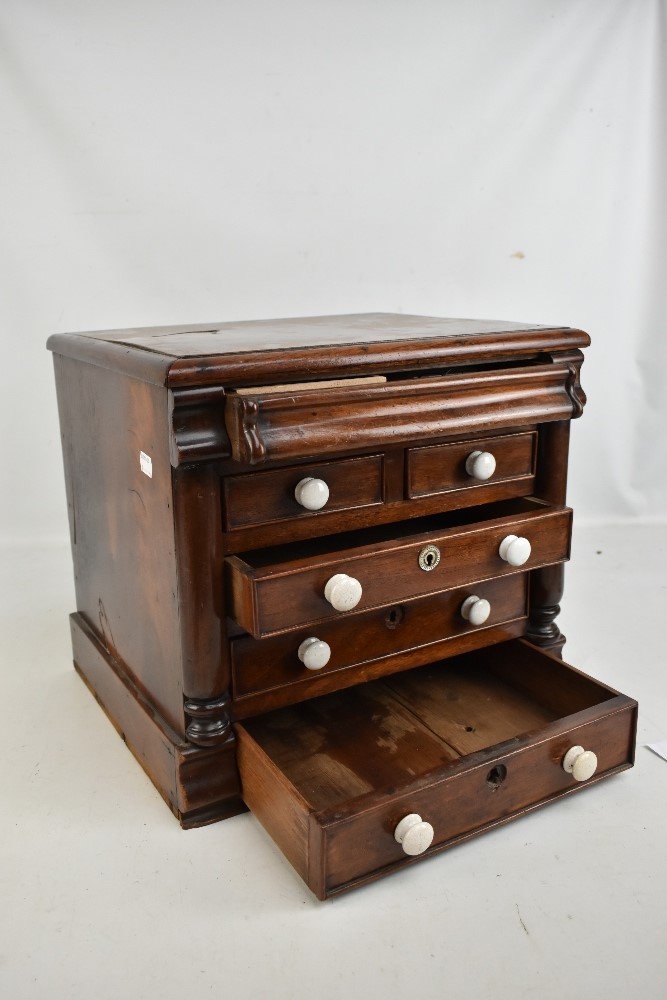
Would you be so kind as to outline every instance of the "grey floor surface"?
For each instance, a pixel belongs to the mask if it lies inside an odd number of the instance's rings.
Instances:
[[[389,997],[564,1000],[667,997],[667,764],[644,745],[667,737],[667,673],[664,635],[667,622],[667,525],[577,527],[560,624],[568,636],[565,659],[641,702],[636,769],[332,902],[317,903],[251,815],[184,833],[72,670],[67,618],[74,605],[67,547],[2,549],[2,683],[6,742],[1,777],[3,818],[0,827],[0,996],[12,1000],[39,998],[162,1000],[187,997],[318,998]]]

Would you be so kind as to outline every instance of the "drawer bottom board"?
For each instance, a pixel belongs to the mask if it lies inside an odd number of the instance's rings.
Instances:
[[[239,764],[244,799],[316,895],[323,898],[412,862],[395,840],[394,831],[401,818],[415,812],[434,827],[434,839],[423,857],[632,765],[637,704],[523,641],[515,641],[280,710],[237,726]],[[566,750],[577,744],[595,752],[599,763],[594,777],[579,783],[561,767]]]

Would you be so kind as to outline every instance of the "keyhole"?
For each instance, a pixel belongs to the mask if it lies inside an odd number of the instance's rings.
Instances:
[[[385,618],[385,624],[388,629],[395,629],[403,620],[405,612],[403,606],[396,606],[389,610]]]
[[[419,566],[425,571],[431,571],[439,564],[440,558],[440,552],[436,545],[430,545],[423,548],[419,554]]]
[[[499,787],[505,779],[507,775],[507,768],[501,764],[492,768],[487,775],[486,780],[487,783],[493,790]]]

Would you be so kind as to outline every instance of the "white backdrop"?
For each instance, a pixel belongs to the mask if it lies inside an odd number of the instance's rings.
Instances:
[[[661,0],[119,0],[109,5],[77,0],[5,0],[0,8],[0,325],[3,341],[3,448],[2,533],[11,539],[65,537],[67,524],[51,363],[43,342],[54,331],[377,310],[565,324],[586,328],[595,339],[582,375],[591,403],[574,430],[570,498],[580,518],[663,517],[667,487],[667,340],[665,336],[667,243],[667,7]]]

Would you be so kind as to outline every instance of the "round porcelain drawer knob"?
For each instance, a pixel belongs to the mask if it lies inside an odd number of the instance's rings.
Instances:
[[[307,477],[299,481],[295,489],[295,499],[305,509],[314,511],[322,509],[326,504],[329,498],[329,488],[325,481],[311,477]]]
[[[485,481],[492,477],[496,468],[496,460],[493,453],[477,450],[470,453],[467,458],[465,464],[466,472],[472,477],[481,481]]]
[[[489,617],[491,610],[491,606],[488,600],[473,595],[465,599],[461,607],[461,616],[475,626],[481,625],[486,622]]]
[[[585,781],[592,777],[596,771],[598,762],[596,754],[592,751],[586,750],[581,746],[577,745],[569,749],[565,755],[562,764],[564,770],[572,775],[576,781]]]
[[[531,545],[528,539],[514,535],[509,535],[502,540],[499,547],[499,554],[502,559],[512,566],[520,566],[526,563],[531,554]]]
[[[357,606],[362,596],[362,587],[359,581],[345,574],[334,574],[325,585],[324,593],[325,599],[338,611],[348,611]]]
[[[298,656],[308,670],[316,671],[321,669],[328,663],[331,656],[331,648],[327,643],[314,637],[310,637],[302,642],[298,648]]]
[[[399,822],[394,832],[395,840],[400,844],[407,855],[415,856],[424,853],[430,846],[434,837],[434,828],[427,822],[423,821],[419,814],[409,814]]]

